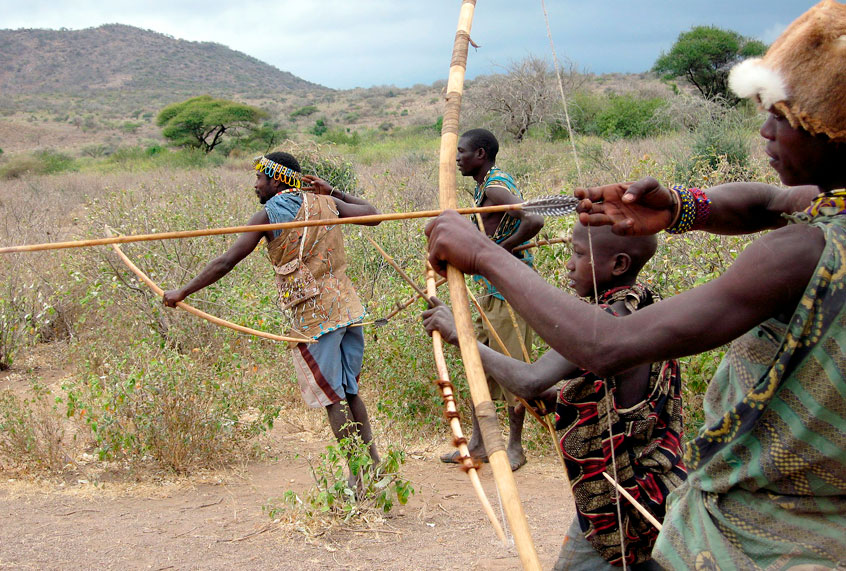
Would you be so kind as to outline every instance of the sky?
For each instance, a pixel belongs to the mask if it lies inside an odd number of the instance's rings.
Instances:
[[[308,81],[337,89],[386,85],[408,87],[447,79],[461,0],[257,0],[49,0],[0,0],[0,29],[41,28],[83,29],[110,23],[125,24],[191,41],[213,41],[247,54]],[[791,0],[544,0],[558,60],[568,59],[581,71],[600,73],[648,71],[661,52],[669,50],[680,33],[698,25],[715,25],[770,43],[814,2]],[[510,64],[531,55],[553,60],[541,0],[477,0],[470,36],[479,48],[470,48],[466,78],[501,72]]]

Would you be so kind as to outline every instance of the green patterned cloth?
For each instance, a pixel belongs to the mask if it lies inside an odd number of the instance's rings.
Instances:
[[[502,187],[522,200],[523,196],[511,175],[494,166],[488,172],[482,184],[477,185],[474,191],[474,203],[477,207],[482,206],[485,200],[487,190],[492,187]],[[521,220],[504,212],[498,226],[490,238],[499,245],[514,234],[521,224]],[[474,275],[472,279],[483,286],[486,295],[505,301],[504,297],[498,291],[484,276]],[[528,266],[533,268],[533,257],[529,250],[524,250],[515,255]],[[475,224],[481,228],[477,215],[472,215]],[[523,242],[522,246],[529,242]]]
[[[689,472],[687,481],[670,496],[663,528],[653,552],[654,559],[668,569],[787,569],[807,563],[832,568],[840,561],[846,566],[846,360],[846,214],[829,215],[796,215],[793,222],[807,223],[822,230],[827,241],[816,270],[789,324],[772,319],[764,322],[733,343],[709,387],[705,402],[705,424],[697,438],[688,444],[685,459]]]

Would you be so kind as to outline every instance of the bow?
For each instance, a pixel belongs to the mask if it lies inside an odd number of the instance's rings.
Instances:
[[[506,538],[501,526],[481,485],[477,470],[479,465],[472,459],[467,444],[467,440],[462,431],[452,385],[449,379],[449,375],[443,350],[442,338],[439,331],[432,331],[432,337],[433,349],[438,379],[436,383],[441,393],[445,409],[445,414],[453,433],[453,443],[458,449],[460,455],[458,459],[463,469],[468,475],[485,512],[501,541],[505,542]],[[435,272],[427,262],[427,290],[430,296],[436,296]]]
[[[184,302],[178,302],[176,305],[184,310],[212,323],[244,333],[253,335],[277,341],[301,343],[314,343],[312,339],[281,336],[239,325],[211,315]],[[129,259],[116,243],[112,243],[112,247],[125,265],[159,297],[163,296],[164,292],[158,285]],[[106,234],[112,237],[112,232],[110,228],[106,227]]]
[[[476,414],[483,437],[495,480],[502,497],[505,513],[512,530],[523,569],[540,569],[540,565],[520,500],[497,422],[496,410],[491,400],[473,329],[463,273],[453,266],[447,266],[447,276],[462,358]],[[470,33],[476,0],[463,0],[456,32],[447,87],[439,159],[439,202],[442,209],[457,209],[455,164],[454,159],[457,146],[459,118]]]

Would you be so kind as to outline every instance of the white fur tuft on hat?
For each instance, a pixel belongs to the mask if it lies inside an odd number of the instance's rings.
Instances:
[[[824,135],[837,142],[846,141],[846,5],[834,0],[822,0],[793,22],[771,46],[763,57],[747,60],[735,66],[729,75],[729,86],[740,97],[755,99],[764,109],[777,111],[785,116],[794,128],[801,128],[814,135]]]
[[[728,80],[730,89],[741,98],[756,98],[763,109],[770,109],[776,102],[788,99],[787,88],[783,79],[778,72],[762,64],[761,58],[753,58],[744,61],[735,66],[731,71]]]

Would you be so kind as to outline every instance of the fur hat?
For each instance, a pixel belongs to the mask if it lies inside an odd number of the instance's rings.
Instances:
[[[771,46],[763,57],[745,60],[734,67],[729,75],[729,86],[741,98],[754,98],[766,110],[774,109],[783,114],[794,128],[800,127],[814,135],[824,134],[837,143],[846,141],[846,5],[832,0],[823,0],[793,22]]]

